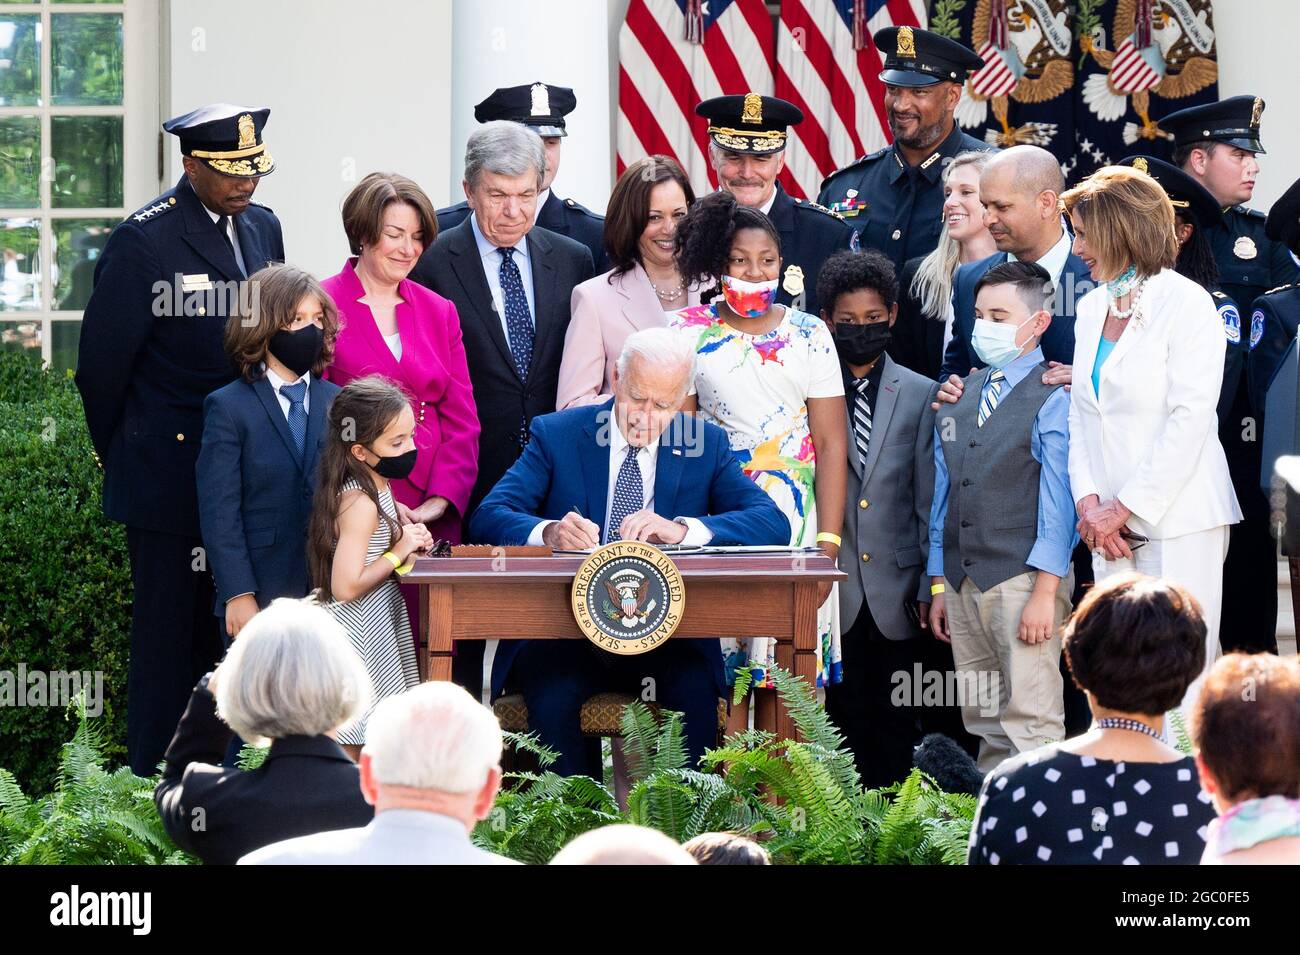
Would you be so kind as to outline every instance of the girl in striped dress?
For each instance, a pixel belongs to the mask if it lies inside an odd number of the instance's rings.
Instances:
[[[309,566],[319,598],[348,632],[372,679],[375,702],[418,684],[419,678],[410,623],[397,578],[409,570],[413,558],[433,544],[430,532],[423,524],[400,524],[389,482],[409,475],[418,454],[414,439],[415,421],[408,396],[392,381],[376,375],[354,380],[340,391],[331,408],[308,539]],[[364,743],[367,714],[339,732],[338,742],[356,760]]]

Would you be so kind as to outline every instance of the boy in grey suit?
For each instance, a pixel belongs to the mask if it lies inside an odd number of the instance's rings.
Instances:
[[[949,649],[928,635],[929,581],[925,574],[928,545],[927,532],[934,476],[934,413],[930,407],[937,384],[897,364],[884,353],[897,315],[898,284],[891,262],[877,251],[833,254],[817,277],[821,316],[831,328],[841,360],[848,406],[849,452],[845,522],[838,566],[849,576],[839,587],[844,670],[844,682],[827,688],[827,709],[852,748],[864,786],[883,786],[905,778],[912,765],[913,750],[925,730],[942,732],[966,742],[958,711],[939,700],[922,709],[922,673],[933,674],[940,684],[952,665]]]

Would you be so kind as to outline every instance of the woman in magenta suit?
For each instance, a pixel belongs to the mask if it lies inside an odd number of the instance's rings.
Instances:
[[[613,269],[577,285],[571,296],[571,315],[558,379],[557,409],[605,401],[610,397],[613,369],[627,336],[640,329],[667,325],[667,314],[700,302],[699,290],[683,283],[675,262],[676,228],[695,198],[684,170],[673,159],[655,154],[632,163],[616,183],[607,207],[604,242]]]
[[[459,318],[452,303],[406,277],[437,233],[436,217],[428,197],[413,181],[395,174],[371,173],[354,188],[343,204],[344,226],[353,255],[338,274],[321,283],[338,307],[341,327],[326,378],[341,385],[364,375],[379,374],[396,381],[410,393],[416,422],[417,461],[409,477],[390,482],[402,521],[427,524],[434,538],[459,544],[464,513],[477,473],[479,425],[462,342]],[[413,620],[417,620],[417,587],[402,587]]]

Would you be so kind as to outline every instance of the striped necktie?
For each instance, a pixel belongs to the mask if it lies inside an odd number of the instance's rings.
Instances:
[[[1003,370],[999,369],[992,372],[982,394],[978,411],[977,426],[982,426],[998,405],[1001,397],[1003,384],[1005,380]]]
[[[301,380],[296,383],[281,385],[279,389],[280,394],[289,401],[289,407],[287,418],[288,426],[296,447],[298,458],[302,457],[305,444],[305,437],[307,422],[307,416],[304,405],[304,400],[307,389],[307,383]]]
[[[872,427],[872,414],[868,396],[868,392],[870,381],[869,377],[855,381],[856,392],[853,411],[853,429],[861,464],[865,466],[869,447]]]

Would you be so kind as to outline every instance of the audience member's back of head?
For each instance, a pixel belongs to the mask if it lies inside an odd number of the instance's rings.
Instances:
[[[1218,660],[1206,675],[1192,712],[1192,738],[1203,765],[1212,774],[1217,792],[1227,804],[1272,796],[1300,799],[1300,658],[1283,658],[1264,653],[1253,655],[1231,653]]]
[[[684,848],[659,831],[634,825],[613,825],[589,831],[575,838],[552,859],[551,865],[693,865],[697,862]]]
[[[1114,576],[1090,589],[1065,625],[1062,648],[1075,683],[1094,697],[1099,705],[1118,712],[1157,716],[1178,706],[1191,683],[1200,675],[1205,659],[1206,626],[1199,605],[1185,589],[1170,581],[1134,573]]]
[[[344,629],[327,610],[311,601],[279,598],[255,615],[239,635],[215,673],[217,713],[242,739],[253,744],[295,735],[318,736],[334,730],[360,716],[369,706],[373,692],[370,677]]]
[[[682,848],[687,852],[701,865],[771,865],[770,854],[754,840],[739,834],[727,832],[711,832],[699,835],[683,844]]]
[[[495,715],[462,688],[451,682],[431,681],[380,701],[369,718],[363,756],[369,759],[371,774],[378,785],[397,786],[459,794],[475,792],[483,787],[491,772],[499,767],[503,743],[500,727]]]

